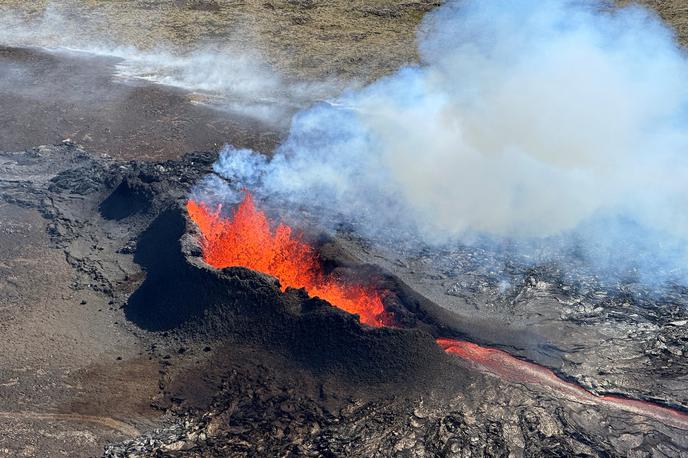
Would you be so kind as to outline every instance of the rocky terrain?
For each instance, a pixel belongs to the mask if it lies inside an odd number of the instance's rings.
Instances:
[[[564,378],[572,380],[597,393],[624,393],[636,398],[660,401],[666,405],[688,408],[685,385],[688,368],[685,355],[688,350],[688,311],[685,305],[688,299],[685,288],[677,286],[659,292],[637,283],[616,282],[611,284],[581,268],[577,270],[566,259],[546,265],[519,262],[517,258],[505,258],[505,254],[473,247],[437,255],[434,251],[404,253],[397,248],[357,250],[364,262],[374,262],[393,272],[420,293],[453,312],[455,316],[450,326],[459,336],[467,336],[471,341],[499,346],[511,353],[556,369]],[[511,330],[507,335],[498,336],[486,330],[486,323],[500,322]]]
[[[28,3],[9,0],[0,4],[0,11],[30,20],[46,19],[48,23],[35,29],[39,44],[54,44],[67,37],[73,36],[76,42],[84,43],[90,40],[121,45],[132,45],[140,49],[170,48],[180,50],[193,50],[204,44],[258,51],[277,70],[293,76],[315,80],[333,76],[339,78],[373,80],[405,63],[415,59],[415,28],[425,12],[441,3],[429,0],[398,2],[386,0],[339,2],[318,2],[310,0],[277,0],[273,1],[251,0],[239,2],[228,0],[128,0],[123,2],[77,1],[60,2],[42,1]],[[51,26],[51,22],[56,23],[55,30]]]

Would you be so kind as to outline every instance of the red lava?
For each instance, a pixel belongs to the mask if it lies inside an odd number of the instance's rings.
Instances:
[[[282,223],[275,225],[269,220],[264,212],[256,208],[250,193],[246,192],[244,199],[229,218],[221,216],[219,208],[211,210],[204,204],[190,199],[187,203],[187,211],[199,228],[203,237],[201,242],[205,261],[216,268],[239,266],[262,272],[277,278],[283,287],[303,288],[312,296],[317,296],[350,313],[358,315],[361,322],[370,326],[379,327],[386,325],[383,319],[384,307],[382,301],[383,295],[368,287],[341,282],[336,278],[324,274],[316,250],[295,235],[290,227]]]
[[[676,428],[688,430],[688,415],[682,412],[646,401],[634,400],[612,395],[598,396],[575,384],[562,380],[551,370],[533,363],[519,359],[506,352],[497,349],[484,347],[465,341],[444,338],[436,339],[437,344],[446,352],[457,356],[467,361],[477,369],[492,374],[509,381],[547,387],[573,400],[618,409],[635,414],[649,417]]]

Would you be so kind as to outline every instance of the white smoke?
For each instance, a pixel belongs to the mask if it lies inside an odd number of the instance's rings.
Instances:
[[[142,50],[130,44],[114,41],[96,13],[93,18],[82,14],[76,15],[63,5],[51,2],[39,16],[29,16],[10,11],[0,12],[0,45],[20,47],[36,47],[53,53],[74,52],[112,58],[116,61],[114,77],[124,80],[140,80],[180,88],[195,95],[194,99],[215,107],[275,124],[288,123],[291,114],[316,100],[324,99],[340,92],[344,86],[338,81],[294,81],[278,73],[259,52],[243,44],[241,26],[236,29],[237,38],[229,37],[218,43],[197,43],[190,49],[176,49],[168,43],[160,43],[157,49]]]
[[[468,0],[448,2],[425,17],[418,38],[421,61],[358,91],[347,92],[334,102],[318,104],[294,117],[289,136],[269,161],[259,154],[227,148],[215,167],[216,173],[281,202],[329,211],[329,216],[351,224],[366,235],[411,234],[427,243],[442,243],[480,236],[524,241],[524,245],[579,246],[590,261],[604,267],[640,268],[646,275],[658,273],[657,264],[672,277],[686,264],[688,231],[688,60],[671,32],[654,14],[638,7],[614,9],[599,1]]]

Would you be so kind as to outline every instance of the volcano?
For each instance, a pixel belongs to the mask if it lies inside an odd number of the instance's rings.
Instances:
[[[256,209],[252,195],[246,191],[243,199],[229,217],[221,216],[221,206],[215,211],[210,211],[206,204],[188,200],[186,207],[189,216],[200,229],[200,242],[204,261],[216,268],[243,267],[275,277],[285,290],[289,288],[302,288],[309,296],[316,296],[333,306],[356,316],[362,324],[377,327],[394,324],[392,313],[387,311],[387,324],[381,318],[385,312],[381,297],[394,295],[393,291],[372,292],[371,286],[349,285],[325,276],[316,250],[293,234],[293,230],[283,223],[273,224],[263,211]],[[497,349],[487,348],[468,342],[441,337],[436,342],[446,353],[458,356],[474,367],[512,382],[527,383],[556,390],[562,395],[583,402],[602,405],[657,419],[680,429],[688,430],[688,413],[650,403],[614,396],[596,396],[579,386],[561,379],[552,371],[538,365],[523,361]]]
[[[294,236],[289,226],[280,223],[273,231],[265,214],[256,208],[250,193],[246,193],[244,199],[229,219],[225,219],[220,216],[220,209],[214,212],[210,211],[205,204],[190,200],[187,204],[188,213],[201,230],[203,255],[206,262],[217,268],[236,266],[244,267],[276,277],[284,288],[304,288],[309,295],[318,297],[350,313],[358,315],[361,322],[371,326],[382,326],[384,309],[381,294],[361,285],[347,285],[325,275],[319,263],[317,254],[310,246]]]
[[[0,456],[200,457],[687,457],[688,453],[688,223],[685,108],[688,104],[685,9],[681,1],[648,2],[658,13],[622,2],[513,1],[315,2],[311,0],[232,2],[221,0],[127,0],[123,2],[10,2],[0,5],[0,120]]]

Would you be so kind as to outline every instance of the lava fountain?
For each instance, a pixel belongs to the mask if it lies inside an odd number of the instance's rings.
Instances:
[[[256,208],[251,194],[246,192],[243,200],[229,218],[222,217],[219,205],[214,211],[205,204],[190,199],[187,203],[187,211],[202,233],[201,244],[205,261],[215,268],[235,267],[240,266],[261,272],[276,277],[284,290],[288,287],[304,288],[310,296],[316,296],[345,311],[358,315],[361,322],[369,326],[380,327],[384,325],[382,318],[384,311],[382,300],[383,294],[365,286],[346,283],[324,273],[318,256],[315,250],[294,233],[290,227],[282,223],[278,224],[273,231],[269,220],[263,211]]]

